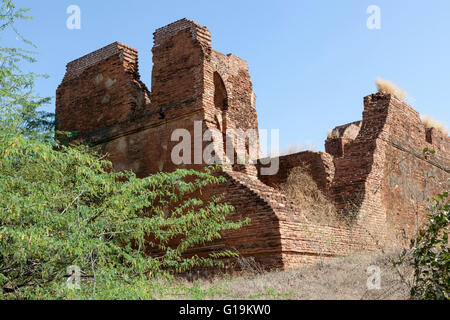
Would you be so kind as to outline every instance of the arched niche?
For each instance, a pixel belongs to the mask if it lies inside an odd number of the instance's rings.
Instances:
[[[228,98],[226,88],[224,82],[222,78],[219,74],[218,72],[214,72],[214,104],[217,110],[224,111],[228,109]]]

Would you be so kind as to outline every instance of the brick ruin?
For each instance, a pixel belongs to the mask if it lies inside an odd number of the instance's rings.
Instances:
[[[314,263],[320,259],[343,256],[351,252],[384,248],[393,249],[403,245],[405,239],[415,233],[423,218],[427,198],[449,188],[450,172],[450,138],[436,130],[425,128],[417,112],[407,104],[390,95],[378,93],[365,97],[362,120],[335,128],[325,143],[325,152],[308,151],[279,157],[279,171],[274,175],[262,175],[261,170],[266,166],[259,162],[227,167],[221,173],[228,181],[204,193],[204,197],[225,192],[227,202],[235,207],[235,217],[250,217],[251,223],[240,230],[223,233],[223,238],[198,248],[189,253],[203,255],[217,249],[232,248],[268,267],[287,268]],[[160,171],[171,171],[179,167],[202,168],[205,164],[177,165],[171,159],[171,151],[179,143],[171,139],[173,131],[181,128],[187,130],[194,138],[208,129],[217,129],[225,135],[227,129],[258,130],[256,107],[247,62],[231,54],[225,55],[212,49],[210,31],[192,21],[183,19],[156,30],[154,37],[151,92],[140,80],[137,51],[123,44],[116,42],[69,63],[63,80],[57,90],[56,99],[57,130],[78,132],[77,140],[86,142],[108,155],[116,170],[132,170],[141,178]],[[311,223],[298,206],[274,187],[285,182],[291,170],[304,163],[308,163],[312,177],[319,187],[331,200],[342,215],[352,210],[354,217],[351,224],[343,225]],[[199,147],[192,142],[192,158],[199,158]],[[436,155],[425,155],[422,151],[425,147],[436,150]],[[195,128],[196,123],[201,123],[201,128]]]

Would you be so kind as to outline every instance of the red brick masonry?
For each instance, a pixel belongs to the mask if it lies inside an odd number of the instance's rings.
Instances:
[[[235,206],[236,212],[231,218],[251,217],[251,223],[239,231],[224,233],[222,239],[196,249],[191,253],[205,254],[219,248],[235,248],[244,256],[254,258],[267,267],[289,268],[316,262],[320,258],[343,256],[351,252],[401,246],[406,238],[414,234],[423,219],[427,198],[449,188],[450,172],[450,138],[435,130],[427,130],[422,123],[417,112],[408,105],[393,96],[379,93],[365,97],[362,120],[338,127],[325,143],[326,153],[309,151],[280,157],[280,171],[271,177],[256,174],[263,164],[235,166],[221,173],[228,179],[226,183],[205,193],[205,198],[214,193],[225,193],[227,202]],[[56,93],[56,111],[59,131],[77,131],[79,141],[86,141],[108,155],[116,170],[132,170],[142,177],[161,171],[169,171],[180,167],[171,162],[171,150],[178,142],[171,141],[172,131],[182,128],[188,130],[194,139],[194,121],[202,121],[202,131],[212,128],[219,129],[225,136],[226,129],[259,130],[255,102],[247,62],[231,54],[224,55],[212,49],[210,31],[192,21],[183,19],[156,30],[154,35],[152,83],[151,93],[140,80],[138,68],[138,54],[136,50],[117,42],[78,59],[68,64],[66,74]],[[350,210],[357,213],[352,224],[345,228],[314,224],[308,221],[297,206],[273,187],[286,180],[291,170],[303,163],[309,164],[311,175],[321,190],[331,198],[344,216]],[[421,151],[426,147],[436,150],[436,155],[426,156]],[[204,165],[182,165],[186,167],[200,168]],[[192,141],[192,156],[196,150]]]

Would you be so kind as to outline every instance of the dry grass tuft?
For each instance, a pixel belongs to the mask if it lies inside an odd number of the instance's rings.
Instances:
[[[403,100],[406,98],[406,94],[407,94],[405,90],[400,88],[394,83],[390,81],[379,78],[376,78],[376,84],[378,91],[386,94],[390,94],[396,96],[399,100]]]
[[[429,129],[433,128],[439,131],[445,135],[448,135],[449,131],[448,127],[444,124],[436,120],[430,116],[426,115],[422,115],[421,118],[422,122],[427,129]]]
[[[297,204],[302,210],[306,217],[309,221],[324,224],[336,224],[337,220],[337,213],[335,208],[331,201],[328,199],[318,187],[316,183],[311,176],[306,165],[302,165],[293,169],[290,174],[286,182],[277,187],[278,189]]]

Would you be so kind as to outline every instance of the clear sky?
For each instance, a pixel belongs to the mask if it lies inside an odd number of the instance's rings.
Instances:
[[[143,81],[150,87],[152,62],[151,52],[153,32],[157,28],[184,17],[191,19],[209,28],[212,34],[213,47],[224,53],[233,53],[248,62],[257,99],[256,103],[260,128],[280,130],[280,145],[283,150],[292,145],[312,146],[321,151],[327,130],[335,126],[362,119],[363,97],[376,91],[374,82],[377,76],[393,81],[408,91],[410,104],[422,114],[428,114],[450,126],[450,1],[446,0],[338,0],[247,1],[243,0],[214,1],[210,0],[171,1],[137,0],[44,0],[34,1],[16,0],[18,7],[30,7],[35,20],[19,24],[19,30],[38,46],[39,61],[31,67],[33,71],[48,74],[51,78],[38,81],[37,90],[44,96],[55,96],[55,90],[63,78],[66,63],[112,42],[119,41],[140,50],[140,72]],[[73,4],[81,8],[81,30],[70,30],[66,27],[67,7]],[[381,11],[381,29],[370,30],[365,23],[370,15],[366,11],[370,5],[377,5]],[[18,45],[19,41],[12,36],[0,39],[4,45]],[[54,104],[47,109],[54,110]]]

